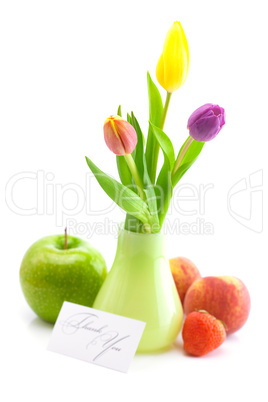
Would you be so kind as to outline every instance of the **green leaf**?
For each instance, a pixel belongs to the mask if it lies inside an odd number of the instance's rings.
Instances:
[[[130,114],[128,112],[127,114],[127,118],[128,124],[129,122],[132,126],[132,118]]]
[[[154,185],[152,185],[148,172],[146,164],[145,156],[143,153],[144,167],[144,173],[143,177],[144,187],[144,191],[149,209],[151,217],[150,222],[152,226],[152,232],[159,232],[160,228],[159,226],[158,209],[156,194]]]
[[[197,159],[205,144],[204,142],[199,142],[195,140],[193,140],[186,153],[179,168],[178,169],[172,177],[172,181],[173,189],[186,172],[192,165]],[[186,142],[188,141],[189,137],[188,137],[184,144],[182,146],[179,153],[180,154]]]
[[[168,210],[173,193],[172,178],[172,173],[169,162],[167,157],[165,157],[164,163],[158,176],[155,189],[156,193],[157,201],[158,215],[160,228],[162,227],[166,215]]]
[[[86,158],[87,164],[97,180],[100,185],[109,197],[120,207],[128,213],[137,218],[144,223],[148,223],[150,220],[150,216],[147,204],[134,192],[119,182],[109,176],[102,171],[87,157]]]
[[[127,213],[126,215],[124,228],[129,231],[136,232],[136,233],[141,232],[143,224],[140,220],[131,215]]]
[[[134,187],[133,186],[132,180],[132,176],[128,166],[124,157],[125,156],[120,155],[116,155],[116,159],[117,167],[120,179],[122,184],[127,187],[130,188]]]
[[[117,111],[117,115],[121,117],[122,117],[121,105],[120,104]]]
[[[160,93],[158,89],[152,80],[150,76],[149,72],[147,72],[147,84],[148,88],[149,108],[149,119],[152,123],[158,127],[159,127],[161,121],[163,110],[163,104],[162,99]]]
[[[175,162],[175,155],[173,146],[171,141],[167,135],[159,128],[155,126],[149,121],[150,126],[155,137],[157,141],[163,152],[164,158],[164,162],[157,179],[156,186],[157,207],[158,211],[159,224],[161,228],[164,221],[173,193],[172,180],[171,181],[173,167]]]
[[[173,146],[171,141],[167,135],[159,128],[152,124],[152,122],[149,122],[150,126],[155,137],[164,154],[168,159],[170,164],[170,168],[172,171],[175,161],[175,154]]]
[[[149,209],[151,216],[151,223],[153,226],[153,231],[158,231],[158,221],[157,206],[156,195],[148,173],[146,161],[143,146],[143,136],[138,122],[132,111],[133,128],[134,127],[137,133],[138,140],[137,142],[135,158],[134,160],[143,183],[144,191],[147,201]]]
[[[155,126],[159,127],[160,125],[163,112],[163,104],[161,96],[158,89],[152,80],[148,71],[147,76],[148,97],[149,103],[149,119]],[[159,147],[155,137],[150,126],[149,127],[147,140],[146,147],[146,151],[145,153],[148,172],[152,183],[154,184],[155,180],[155,176],[154,167],[158,158],[159,151]]]
[[[139,124],[136,118],[135,117],[133,111],[131,114],[132,124],[137,134],[137,144],[135,150],[135,155],[134,160],[141,178],[143,178],[144,172],[144,165],[143,154],[144,156],[143,147],[143,135]]]
[[[129,188],[138,193],[136,186],[129,169],[124,156],[117,156],[116,158],[117,162],[117,166],[121,182]],[[140,232],[142,228],[143,223],[139,219],[128,213],[127,212],[125,222],[125,229],[131,231],[136,232]],[[140,130],[138,133],[137,131],[138,143],[140,143],[140,133],[141,131],[140,128],[137,128],[138,123],[136,120],[136,128],[135,126],[134,115],[127,114],[127,120],[136,130]],[[137,145],[132,154],[134,160],[136,159],[136,155]],[[137,147],[140,148],[140,145]],[[137,157],[140,159],[140,156]]]

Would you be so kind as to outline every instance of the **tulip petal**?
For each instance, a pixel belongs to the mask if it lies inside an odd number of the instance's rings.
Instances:
[[[104,136],[105,142],[107,146],[111,151],[117,155],[124,155],[125,153],[125,149],[122,143],[122,142],[114,129],[113,125],[112,125],[111,121],[109,121],[105,123],[104,128]]]
[[[180,22],[175,21],[169,30],[166,36],[163,49],[163,52],[159,59],[156,70],[156,73],[158,81],[163,88],[167,90],[167,92],[171,93],[178,89],[185,81],[187,77],[189,66],[189,50],[187,40],[184,32]]]
[[[217,116],[214,115],[209,117],[206,116],[198,120],[192,125],[190,129],[190,133],[191,137],[198,141],[202,142],[206,142],[212,140],[219,132],[221,128],[219,120]]]
[[[168,92],[173,92],[181,86],[184,82],[186,78],[187,64],[187,56],[186,52],[184,48],[184,44],[179,24],[178,23],[174,23],[167,35],[164,45],[164,49],[163,53],[164,57],[164,79],[166,84],[166,88]]]
[[[118,135],[122,143],[124,150],[124,154],[130,154],[136,146],[137,142],[137,135],[135,130],[132,125],[127,122],[128,121],[121,120],[117,120],[116,123],[116,127]]]
[[[225,123],[225,110],[219,106],[217,105],[215,105],[212,109],[213,113],[219,118],[221,128]]]
[[[198,141],[202,142],[206,142],[212,140],[219,132],[225,123],[225,110],[218,105],[208,103],[195,110],[189,118],[187,126],[189,130],[191,137]]]
[[[181,31],[182,39],[184,46],[185,51],[187,60],[187,66],[186,75],[185,79],[186,79],[188,74],[189,68],[189,51],[188,42],[185,34],[180,22],[177,23],[179,24]]]
[[[159,83],[164,89],[165,87],[164,70],[164,60],[163,55],[162,53],[158,61],[156,69],[156,76]]]
[[[213,107],[213,104],[209,103],[203,105],[194,111],[190,117],[189,117],[187,125],[188,129],[190,127],[201,117],[208,111]]]
[[[104,137],[106,144],[111,151],[117,155],[123,155],[132,153],[137,143],[137,135],[135,130],[132,125],[119,116],[111,116],[105,120],[103,129],[104,131]]]

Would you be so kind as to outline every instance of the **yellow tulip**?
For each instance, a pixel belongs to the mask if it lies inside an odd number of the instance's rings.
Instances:
[[[166,36],[163,49],[163,52],[160,57],[156,69],[156,73],[157,79],[159,83],[167,92],[171,93],[178,89],[185,81],[187,77],[188,73],[189,65],[189,52],[187,40],[184,32],[180,22],[175,21],[169,30]]]

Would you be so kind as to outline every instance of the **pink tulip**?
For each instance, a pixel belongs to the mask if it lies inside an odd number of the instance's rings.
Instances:
[[[135,130],[132,125],[119,116],[109,116],[105,121],[103,129],[104,131],[104,137],[106,144],[111,151],[117,155],[122,155],[131,154],[135,148],[137,143],[137,134]]]

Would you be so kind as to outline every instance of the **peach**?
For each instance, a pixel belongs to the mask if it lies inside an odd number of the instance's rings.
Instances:
[[[182,305],[183,305],[185,295],[188,289],[196,279],[200,278],[201,276],[197,268],[193,262],[188,259],[184,257],[176,257],[178,258],[173,258],[169,260],[170,267],[176,287],[179,294]]]
[[[229,334],[235,332],[243,326],[247,320],[250,309],[250,298],[248,290],[242,281],[237,278],[230,276],[226,276],[216,277],[210,276],[199,279],[193,283],[186,293],[184,301],[184,312],[188,314],[193,311],[198,310],[205,310],[223,322],[226,326],[226,332]]]

